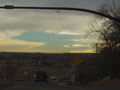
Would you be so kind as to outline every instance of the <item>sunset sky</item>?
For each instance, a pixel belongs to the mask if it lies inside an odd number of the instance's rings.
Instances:
[[[65,53],[63,52],[72,53],[89,53],[94,52],[94,50],[93,46],[97,39],[97,37],[95,36],[90,36],[87,38],[85,38],[86,34],[86,31],[89,30],[90,23],[94,15],[83,12],[69,11],[54,11],[34,10],[0,10],[0,51],[25,52],[36,52],[57,53]],[[94,10],[96,10],[101,4],[106,3],[111,0],[0,0],[0,6],[8,5],[25,6],[43,6],[43,7],[47,6],[56,7],[54,6],[63,7],[69,7],[84,8]]]

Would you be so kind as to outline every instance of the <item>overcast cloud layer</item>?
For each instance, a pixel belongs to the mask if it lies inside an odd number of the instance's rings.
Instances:
[[[92,9],[96,9],[96,7],[100,5],[102,3],[104,3],[108,1],[109,0],[0,0],[0,5],[10,4],[19,5],[35,6],[53,6],[68,7],[78,7]]]
[[[41,10],[0,10],[0,31],[11,30],[27,31],[28,30],[35,30],[44,31],[42,30],[49,32],[65,33],[77,33],[79,34],[84,32],[87,29],[88,23],[86,22],[90,21],[91,17],[91,15],[86,13],[70,12],[68,14],[63,11],[59,11],[59,13],[53,12],[47,12],[47,11],[43,13],[43,11],[41,14]],[[0,5],[4,5],[9,4],[24,6],[59,6],[74,7],[78,7],[91,9],[95,9],[97,5],[104,2],[107,0],[1,0],[0,3]]]

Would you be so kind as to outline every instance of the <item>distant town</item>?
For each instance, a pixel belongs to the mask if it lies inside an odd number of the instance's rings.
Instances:
[[[94,59],[96,55],[95,53],[30,53],[12,52],[0,52],[0,77],[2,81],[11,80],[33,80],[34,78],[34,73],[37,71],[41,71],[39,70],[46,71],[50,74],[55,74],[57,76],[62,76],[67,72],[73,67],[74,63],[73,61],[76,56],[79,56],[82,60],[83,61],[81,65],[84,72],[82,73],[89,73],[90,70],[87,69],[95,69],[95,64]],[[25,73],[29,74],[28,75],[26,78]],[[85,74],[84,75],[85,77]]]

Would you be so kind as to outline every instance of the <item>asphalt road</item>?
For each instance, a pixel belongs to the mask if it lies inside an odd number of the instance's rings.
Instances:
[[[87,87],[83,86],[85,87],[81,86],[73,86],[61,84],[56,83],[56,82],[42,83],[27,82],[21,82],[19,83],[14,83],[7,86],[8,85],[5,86],[4,84],[5,87],[4,88],[0,88],[0,90],[120,90],[120,89],[110,89],[100,88],[102,89],[98,88],[93,88]]]

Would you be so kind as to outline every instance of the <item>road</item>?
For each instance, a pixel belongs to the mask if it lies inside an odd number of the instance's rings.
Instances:
[[[59,84],[54,82],[50,82],[46,84],[47,83],[41,83],[27,82],[23,82],[19,83],[15,83],[7,86],[6,84],[6,87],[2,88],[0,88],[0,90],[120,90],[120,89],[110,89],[100,88],[102,89],[98,88],[93,88],[87,87],[83,86],[85,87],[81,86],[74,86]]]

